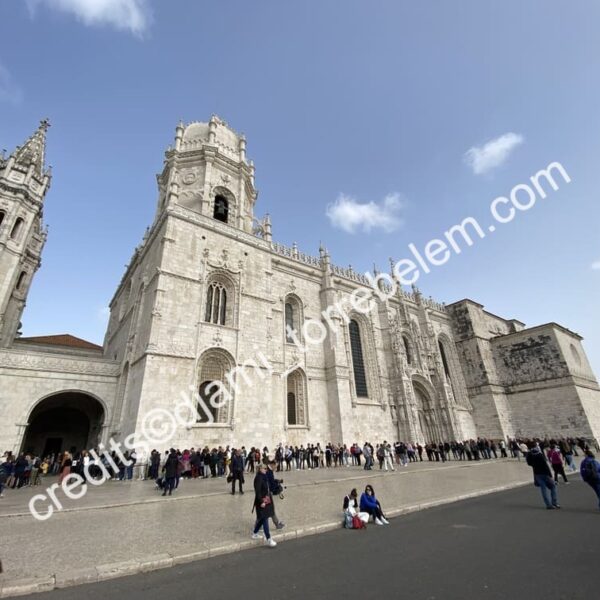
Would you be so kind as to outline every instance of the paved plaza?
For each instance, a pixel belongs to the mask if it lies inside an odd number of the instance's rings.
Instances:
[[[329,600],[336,598],[351,600],[408,598],[412,600],[501,600],[526,598],[536,600],[587,600],[597,597],[598,522],[600,518],[593,495],[584,483],[577,481],[568,487],[560,486],[562,511],[545,511],[532,485],[411,514],[391,521],[390,527],[371,527],[365,532],[339,530],[282,544],[272,551],[263,548],[174,567],[153,572],[31,596],[32,600],[79,600],[84,590],[87,600],[165,600],[196,600],[200,598],[262,600]]]
[[[90,488],[83,499],[68,501],[60,495],[66,509],[41,523],[28,513],[27,503],[34,494],[43,492],[45,486],[20,490],[8,490],[0,505],[0,520],[3,534],[0,540],[0,550],[5,572],[0,577],[3,596],[13,592],[16,584],[22,592],[30,585],[32,591],[66,586],[85,581],[89,582],[171,566],[253,547],[258,544],[249,539],[252,522],[252,474],[246,477],[249,494],[232,496],[224,479],[184,481],[173,497],[162,498],[150,481],[110,482],[97,488]],[[524,463],[508,459],[475,462],[413,463],[406,468],[398,467],[395,472],[366,471],[355,467],[282,473],[287,487],[285,500],[277,500],[277,513],[288,524],[284,530],[275,532],[275,539],[281,542],[341,527],[341,501],[351,487],[364,488],[367,482],[373,485],[387,513],[392,516],[531,482],[531,471]],[[532,487],[530,502],[537,508],[541,501]]]

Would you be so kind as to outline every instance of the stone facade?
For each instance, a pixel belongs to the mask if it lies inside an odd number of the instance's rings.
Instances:
[[[103,347],[97,351],[42,347],[25,339],[14,340],[22,303],[7,309],[13,298],[23,302],[45,238],[41,230],[41,201],[26,223],[36,222],[28,236],[35,251],[12,248],[4,241],[10,222],[0,228],[0,319],[10,340],[0,355],[0,384],[9,415],[0,428],[0,445],[16,450],[38,439],[28,435],[33,410],[58,393],[70,391],[101,404],[96,417],[89,408],[90,443],[144,432],[149,414],[170,413],[187,397],[200,407],[194,420],[176,424],[169,444],[183,447],[224,444],[272,445],[281,441],[294,444],[400,439],[418,441],[511,435],[574,434],[600,438],[600,391],[585,356],[580,337],[555,324],[525,329],[523,324],[491,315],[469,299],[446,307],[414,290],[382,294],[370,311],[357,310],[351,299],[371,284],[367,276],[333,264],[325,247],[314,257],[273,242],[270,217],[255,218],[256,191],[253,164],[246,157],[246,140],[216,116],[207,123],[178,124],[173,147],[166,152],[163,171],[158,176],[158,198],[155,218],[131,260],[111,302],[110,317]],[[18,151],[0,164],[0,198],[14,220],[16,192],[9,189],[13,171],[28,172],[30,158],[17,160]],[[15,276],[28,259],[26,285],[16,294]],[[43,168],[43,152],[39,154],[33,172]],[[31,139],[45,137],[45,124]],[[210,399],[227,400],[211,408]],[[36,430],[44,423],[36,412]]]

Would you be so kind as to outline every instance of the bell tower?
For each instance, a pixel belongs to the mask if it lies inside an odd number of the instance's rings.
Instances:
[[[51,180],[50,169],[45,167],[45,155],[46,133],[50,122],[46,119],[41,121],[39,127],[23,145],[18,147],[8,157],[0,156],[0,347],[10,346],[19,329],[21,317],[33,276],[41,263],[41,254],[48,234],[43,226],[43,202]]]
[[[252,232],[254,217],[254,207],[257,197],[257,192],[254,186],[254,164],[246,159],[246,140],[243,134],[238,134],[217,116],[213,115],[208,123],[195,122],[185,125],[180,122],[176,127],[174,145],[166,151],[163,172],[157,176],[159,191],[157,215],[169,206],[176,204],[248,232]]]

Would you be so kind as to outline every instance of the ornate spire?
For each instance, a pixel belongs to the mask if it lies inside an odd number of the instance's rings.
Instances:
[[[26,165],[33,164],[35,173],[40,177],[43,175],[45,166],[45,155],[46,133],[50,125],[50,121],[46,118],[41,121],[39,126],[35,133],[21,146],[17,147],[14,154],[15,162]]]

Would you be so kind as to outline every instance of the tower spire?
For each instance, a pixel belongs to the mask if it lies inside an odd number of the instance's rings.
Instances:
[[[14,153],[15,163],[29,166],[33,164],[34,172],[40,177],[44,174],[45,164],[46,133],[50,125],[50,121],[46,118],[41,120],[38,128],[27,140],[22,146],[17,147]]]

